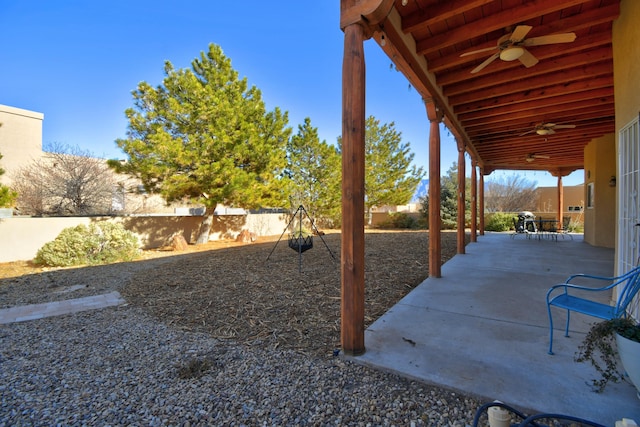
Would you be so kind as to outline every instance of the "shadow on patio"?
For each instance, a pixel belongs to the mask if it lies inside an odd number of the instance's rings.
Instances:
[[[456,256],[443,266],[442,278],[426,280],[367,329],[365,336],[366,354],[351,359],[357,362],[490,400],[497,399],[531,413],[545,412],[567,414],[611,425],[624,417],[640,421],[640,404],[633,386],[627,383],[609,384],[602,394],[593,393],[587,383],[598,375],[590,365],[574,362],[574,355],[586,332],[596,319],[572,313],[570,338],[565,338],[563,333],[565,314],[559,310],[553,311],[557,330],[554,336],[554,356],[547,355],[549,334],[545,295],[551,285],[562,282],[573,273],[588,273],[608,276],[613,274],[614,250],[589,246],[583,240],[582,235],[574,235],[574,239],[538,240],[516,236],[513,240],[507,233],[488,233],[466,247],[466,254]]]

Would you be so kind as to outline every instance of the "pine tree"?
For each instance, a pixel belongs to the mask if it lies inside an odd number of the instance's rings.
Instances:
[[[244,208],[256,208],[262,206],[282,206],[288,196],[280,187],[279,183],[285,164],[285,145],[292,130],[287,127],[288,115],[277,108],[267,112],[260,92],[255,86],[249,87],[246,78],[241,79],[219,46],[211,44],[208,51],[192,62],[191,68],[176,70],[167,60],[163,83],[155,88],[143,81],[133,93],[135,107],[125,110],[129,123],[126,139],[119,139],[115,142],[129,157],[127,162],[110,161],[110,165],[120,172],[129,173],[141,179],[147,192],[160,193],[168,202],[186,199],[206,206],[206,214],[199,233],[197,243],[207,243],[213,219],[213,212],[218,204]]]
[[[324,141],[320,141],[317,128],[312,127],[310,118],[305,118],[304,124],[299,125],[297,134],[292,137],[287,147],[287,155],[288,161],[287,174],[291,181],[291,203],[293,208],[303,205],[311,217],[331,226],[339,225],[341,206],[341,159],[335,148]]]
[[[365,209],[368,217],[372,207],[379,207],[387,205],[395,206],[409,203],[419,183],[425,175],[423,168],[412,164],[415,155],[410,151],[410,144],[402,142],[401,133],[394,129],[394,122],[382,125],[372,115],[366,119],[365,140]],[[341,138],[338,143],[341,149]]]
[[[9,187],[3,184],[0,184],[0,208],[8,208],[13,206],[17,198],[18,194]],[[0,168],[0,176],[6,173],[4,169]],[[0,160],[4,157],[0,154]]]

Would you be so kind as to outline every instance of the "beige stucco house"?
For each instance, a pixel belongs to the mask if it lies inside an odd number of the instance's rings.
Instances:
[[[5,174],[0,177],[0,182],[6,185],[10,185],[12,173],[21,167],[26,165],[35,159],[41,157],[42,153],[42,129],[44,114],[40,113],[4,105],[0,105],[0,153],[3,157],[0,161],[0,167],[5,170]]]

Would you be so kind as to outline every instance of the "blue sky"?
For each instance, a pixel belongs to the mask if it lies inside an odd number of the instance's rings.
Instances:
[[[306,116],[319,131],[321,139],[334,144],[341,131],[341,75],[343,48],[343,34],[339,27],[339,0],[304,1],[282,0],[277,1],[147,0],[124,0],[100,1],[0,0],[0,104],[44,113],[43,143],[59,142],[91,151],[95,155],[110,158],[125,158],[115,144],[115,139],[126,137],[125,109],[133,105],[131,93],[142,80],[156,86],[162,82],[164,61],[169,60],[175,68],[186,68],[211,43],[219,44],[240,75],[259,88],[269,109],[278,107],[289,112],[289,123],[295,132]],[[392,69],[390,61],[372,39],[365,43],[367,82],[366,114],[374,116],[384,123],[392,122],[415,153],[414,163],[427,169],[429,126],[421,99],[400,73]],[[458,159],[455,142],[444,129],[441,164],[443,173]],[[558,180],[545,172],[517,172],[541,186],[555,186]],[[583,183],[582,170],[562,179],[565,186]],[[485,180],[515,173],[508,171],[497,171]]]

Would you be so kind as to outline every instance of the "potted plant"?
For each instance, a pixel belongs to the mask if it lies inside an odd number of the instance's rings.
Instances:
[[[640,325],[633,318],[618,318],[599,322],[592,326],[579,348],[575,358],[576,362],[584,362],[589,361],[601,375],[601,379],[594,379],[592,383],[597,393],[603,391],[609,381],[617,382],[625,379],[625,375],[620,370],[618,364],[618,354],[622,363],[622,367],[631,381],[638,391],[638,395],[640,398]]]

